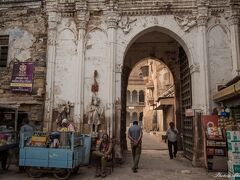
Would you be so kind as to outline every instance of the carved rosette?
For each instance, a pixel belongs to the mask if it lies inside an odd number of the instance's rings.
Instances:
[[[235,25],[239,24],[239,17],[237,16],[231,16],[228,21],[230,26],[233,25]]]
[[[206,16],[200,16],[197,18],[197,22],[198,26],[206,26],[209,18]]]

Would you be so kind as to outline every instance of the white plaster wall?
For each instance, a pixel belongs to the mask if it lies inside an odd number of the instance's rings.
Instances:
[[[73,20],[65,18],[67,19],[62,19],[61,23],[58,27],[58,33],[56,45],[56,61],[55,72],[54,93],[54,104],[55,108],[58,104],[66,103],[69,100],[72,104],[75,100],[75,96],[76,80],[75,74],[76,64],[77,59],[76,56],[76,35],[75,24]],[[80,71],[79,74],[80,76]]]
[[[213,103],[212,99],[213,95],[216,91],[216,88],[217,84],[224,84],[230,80],[231,80],[232,76],[232,64],[231,55],[230,38],[228,35],[228,29],[224,26],[220,24],[218,24],[211,27],[208,32],[208,51],[209,61],[210,89],[210,96],[212,105],[214,104]]]
[[[99,85],[99,89],[98,96],[101,100],[101,103],[104,107],[108,101],[108,97],[110,92],[109,81],[109,67],[110,63],[108,59],[108,50],[107,37],[106,33],[102,30],[97,28],[95,28],[86,34],[86,43],[85,64],[84,89],[84,104],[85,112],[87,112],[87,107],[91,102],[91,98],[93,94],[91,91],[91,87],[94,82],[93,74],[94,76],[94,70],[97,70],[98,74],[97,81]]]

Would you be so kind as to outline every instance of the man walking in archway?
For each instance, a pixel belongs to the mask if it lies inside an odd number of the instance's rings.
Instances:
[[[141,127],[138,125],[138,121],[133,121],[133,126],[130,127],[128,131],[128,138],[129,138],[131,142],[131,146],[133,159],[133,165],[132,169],[134,173],[136,173],[138,168],[138,165],[141,153],[142,137],[143,134],[142,131]]]

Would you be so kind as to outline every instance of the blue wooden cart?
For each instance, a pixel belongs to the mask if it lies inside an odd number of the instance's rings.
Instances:
[[[81,165],[85,165],[89,163],[90,150],[91,146],[91,136],[77,133],[68,133],[67,138],[68,136],[69,146],[55,148],[39,147],[26,146],[26,140],[29,135],[22,133],[20,140],[20,147],[19,166],[24,166],[29,176],[34,177],[39,177],[45,172],[52,172],[57,179],[68,179],[72,173],[77,172],[80,166]]]

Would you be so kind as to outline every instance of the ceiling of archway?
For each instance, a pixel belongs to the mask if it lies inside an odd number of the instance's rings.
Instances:
[[[174,69],[170,68],[173,67],[177,62],[179,43],[174,39],[166,34],[160,32],[154,31],[145,34],[138,38],[131,46],[128,50],[126,55],[125,58],[124,65],[130,68],[131,69],[139,62],[144,59],[147,58],[151,57],[151,58],[160,60],[164,63],[173,71]]]
[[[173,43],[177,41],[175,40],[171,37],[166,34],[155,31],[152,32],[148,33],[147,33],[138,38],[135,42],[136,43],[152,42],[168,43]]]

